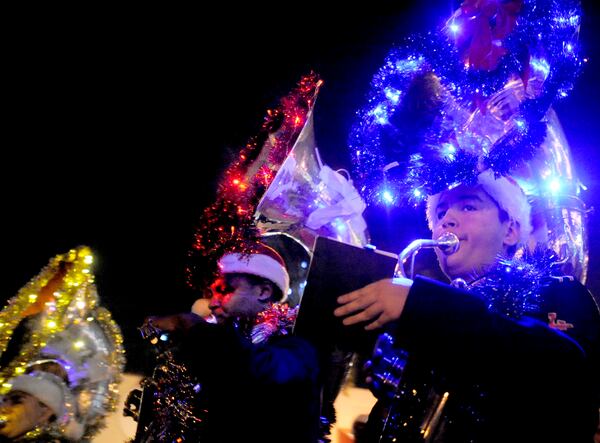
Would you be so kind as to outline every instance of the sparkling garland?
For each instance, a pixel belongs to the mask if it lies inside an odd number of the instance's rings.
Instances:
[[[210,420],[210,411],[202,391],[203,387],[185,364],[178,361],[169,343],[164,343],[161,339],[162,331],[151,325],[147,325],[143,328],[142,335],[157,347],[157,361],[152,376],[143,380],[141,385],[144,389],[144,395],[151,395],[150,411],[145,411],[147,415],[143,423],[138,422],[138,428],[142,426],[144,437],[167,442],[185,441],[189,439],[201,442],[206,420]],[[273,303],[258,315],[250,328],[243,324],[237,323],[233,325],[255,345],[266,342],[271,337],[290,334],[298,314],[298,307],[291,308],[287,305]]]
[[[514,129],[497,142],[489,154],[482,158],[472,147],[460,149],[456,153],[449,157],[433,155],[412,154],[406,175],[402,182],[403,189],[411,190],[409,197],[414,201],[420,201],[420,197],[435,194],[461,183],[468,185],[476,184],[477,174],[483,170],[490,168],[495,172],[496,176],[507,175],[513,170],[528,160],[532,159],[545,137],[546,131],[545,123],[539,122],[534,122]]]
[[[298,314],[299,306],[292,308],[285,304],[274,303],[268,308],[258,314],[250,334],[250,337],[253,344],[258,344],[264,342],[273,336],[289,335],[291,332]]]
[[[203,288],[217,273],[217,260],[226,252],[237,251],[243,253],[253,253],[260,236],[253,219],[256,207],[265,191],[273,180],[279,168],[291,150],[306,121],[307,113],[315,99],[322,82],[314,72],[303,77],[292,92],[281,100],[278,108],[268,111],[258,135],[249,142],[240,152],[236,160],[227,168],[218,185],[216,201],[204,210],[195,233],[192,247],[188,255],[190,263],[186,270],[188,284],[192,287]]]
[[[513,318],[518,318],[525,314],[533,314],[538,312],[542,303],[541,296],[542,288],[549,282],[551,277],[560,274],[560,262],[553,251],[542,248],[537,248],[532,252],[524,251],[522,256],[511,259],[501,259],[490,271],[470,285],[470,290],[483,298],[488,304],[488,310]]]
[[[60,266],[69,265],[58,290],[54,292],[41,308],[40,317],[35,319],[39,327],[32,331],[31,339],[21,351],[19,356],[8,365],[0,371],[0,383],[4,389],[4,383],[7,379],[24,373],[27,365],[54,335],[64,330],[68,324],[75,320],[79,321],[88,310],[94,309],[98,302],[96,291],[92,290],[94,278],[91,268],[93,261],[93,256],[90,249],[86,247],[81,247],[59,255],[50,260],[49,264],[42,269],[40,273],[26,284],[16,295],[8,301],[8,305],[0,312],[0,354],[5,351],[14,330],[21,321],[39,309],[38,297],[44,288],[59,271]]]
[[[411,36],[390,52],[383,65],[373,78],[366,106],[358,111],[348,142],[361,193],[369,203],[393,205],[408,202],[416,204],[427,196],[453,186],[460,181],[472,182],[482,169],[492,168],[499,174],[505,174],[532,158],[545,136],[544,115],[554,101],[566,97],[586,60],[581,57],[577,39],[581,16],[579,1],[531,0],[501,2],[497,0],[478,1],[466,0],[445,26],[434,33]],[[511,91],[515,95],[520,95],[520,102],[510,118],[510,123],[499,140],[490,140],[487,133],[477,134],[477,129],[465,129],[466,115],[478,110],[484,117],[490,100],[501,99],[503,91]],[[518,92],[514,82],[519,81],[522,90]],[[536,88],[536,95],[529,90]]]
[[[99,306],[93,312],[89,314],[88,319],[94,318],[111,344],[112,349],[108,356],[107,363],[108,367],[113,368],[113,375],[107,388],[109,393],[104,397],[103,408],[108,412],[112,412],[116,410],[119,399],[119,386],[122,380],[122,373],[125,367],[126,361],[123,335],[120,328],[114,320],[111,313],[106,308]],[[91,421],[87,420],[85,438],[89,438],[99,432],[105,425],[105,417],[98,417]]]
[[[27,366],[38,357],[43,348],[56,336],[67,329],[69,325],[95,321],[101,328],[110,344],[110,349],[107,359],[107,364],[112,370],[112,377],[105,393],[102,397],[103,405],[106,411],[115,410],[118,399],[118,386],[125,363],[125,354],[121,330],[112,318],[110,312],[100,306],[92,269],[94,258],[92,251],[87,246],[81,246],[56,256],[8,302],[7,306],[0,312],[0,356],[5,352],[15,329],[23,320],[28,320],[29,337],[27,341],[23,343],[19,354],[7,365],[0,370],[0,393],[5,394],[12,388],[8,379],[25,373]],[[104,416],[96,416],[85,422],[86,430],[84,437],[90,437],[103,426]],[[70,419],[75,419],[81,411],[76,412],[70,411]],[[41,430],[32,430],[31,438],[36,437]],[[47,290],[51,284],[55,290],[49,295]],[[89,394],[95,395],[94,387]],[[77,342],[72,345],[77,347]]]
[[[203,426],[207,416],[207,411],[202,401],[202,387],[189,371],[187,366],[176,361],[170,349],[161,353],[157,358],[157,362],[152,377],[144,379],[141,384],[144,389],[144,395],[152,395],[151,411],[146,411],[152,418],[143,432],[145,441],[179,442],[184,441],[202,441]]]

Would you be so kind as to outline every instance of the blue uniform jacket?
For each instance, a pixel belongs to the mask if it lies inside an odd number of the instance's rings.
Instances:
[[[388,420],[388,432],[401,441],[424,441],[420,427],[434,396],[449,392],[435,434],[427,437],[433,442],[591,442],[598,421],[600,364],[600,314],[591,294],[579,283],[570,278],[554,278],[542,288],[539,310],[515,319],[490,311],[485,300],[472,293],[418,276],[410,291],[402,316],[392,327],[397,346],[407,351],[409,356],[400,390],[404,393],[393,400],[381,400],[371,414],[366,440],[378,441],[383,421]],[[397,423],[389,426],[391,416]]]

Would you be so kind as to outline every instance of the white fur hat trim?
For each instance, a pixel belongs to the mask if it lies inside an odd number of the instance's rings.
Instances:
[[[512,178],[508,178],[503,176],[496,178],[492,170],[488,169],[478,175],[478,182],[489,196],[496,201],[499,207],[508,213],[509,217],[519,224],[520,228],[520,243],[526,243],[532,230],[531,219],[531,207],[522,189]],[[427,217],[429,228],[433,230],[433,226],[436,216],[436,209],[441,193],[428,197],[427,204]]]
[[[244,255],[237,253],[230,253],[223,256],[219,262],[219,266],[221,273],[244,273],[259,276],[270,280],[281,289],[284,299],[287,295],[289,288],[290,281],[288,273],[282,263],[268,255],[262,254],[256,254]]]
[[[66,413],[65,398],[65,389],[68,389],[62,380],[58,376],[49,373],[36,371],[29,374],[21,375],[14,378],[10,381],[12,391],[21,391],[29,394],[35,397],[41,402],[51,409],[57,417],[61,417]]]

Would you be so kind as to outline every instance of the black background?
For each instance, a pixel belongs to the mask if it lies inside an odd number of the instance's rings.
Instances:
[[[374,1],[358,5],[295,3],[284,6],[270,3],[241,7],[226,3],[191,9],[174,6],[82,7],[75,9],[28,10],[8,15],[3,52],[2,209],[1,250],[3,265],[0,293],[3,300],[10,298],[55,255],[82,243],[91,246],[97,254],[97,284],[103,301],[124,331],[131,370],[139,370],[144,346],[135,329],[146,316],[188,310],[195,297],[184,285],[185,258],[199,214],[213,200],[216,180],[230,158],[227,154],[240,148],[260,127],[265,111],[291,90],[302,75],[314,70],[325,80],[316,106],[316,138],[324,162],[334,168],[349,168],[345,141],[355,110],[362,105],[370,81],[392,44],[408,34],[434,28],[456,8],[456,2]],[[572,149],[577,172],[589,191],[583,196],[589,207],[598,206],[598,153],[597,144],[600,61],[597,31],[600,19],[591,0],[585,1],[581,41],[590,60],[570,97],[555,106]],[[424,224],[403,222],[404,211],[379,212],[369,209],[366,214],[374,245],[397,253],[414,237],[427,235]],[[590,257],[589,288],[600,294],[598,214],[589,217]]]

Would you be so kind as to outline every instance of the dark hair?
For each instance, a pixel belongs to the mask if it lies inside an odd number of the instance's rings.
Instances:
[[[51,360],[44,360],[35,363],[26,368],[25,374],[26,373],[28,374],[34,371],[45,372],[55,375],[62,379],[68,387],[69,381],[68,374],[64,367],[59,363],[55,361]]]
[[[492,200],[496,205],[498,209],[499,219],[501,223],[504,223],[510,220],[510,217],[507,211],[500,207],[500,206],[496,201],[495,199],[490,196]],[[513,245],[507,247],[507,253],[509,257],[513,257],[517,250],[518,244]],[[518,222],[517,222],[513,220],[517,225],[518,225]]]

